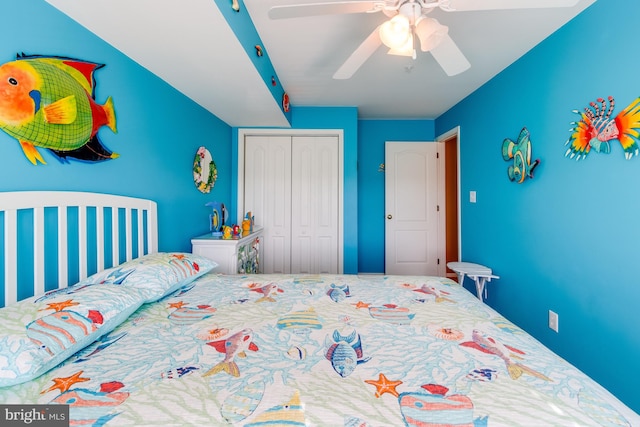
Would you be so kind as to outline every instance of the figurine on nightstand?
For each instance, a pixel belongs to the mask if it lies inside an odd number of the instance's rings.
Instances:
[[[244,219],[242,222],[242,236],[244,237],[250,234],[251,232],[251,221],[248,219]]]
[[[209,206],[212,208],[212,212],[209,217],[210,230],[213,236],[223,236],[222,229],[225,224],[228,214],[224,204],[220,202],[215,201],[204,204],[205,206]]]
[[[245,221],[248,221],[249,227],[249,233],[253,232],[254,224],[254,217],[251,212],[252,211],[250,211],[246,213],[245,216],[243,223],[243,230],[244,228]]]
[[[232,227],[233,232],[233,236],[234,238],[238,238],[240,235],[240,226],[236,224],[235,223]]]
[[[232,228],[229,226],[225,226],[227,225],[223,226],[222,227],[222,238],[225,239],[231,239],[232,237]]]

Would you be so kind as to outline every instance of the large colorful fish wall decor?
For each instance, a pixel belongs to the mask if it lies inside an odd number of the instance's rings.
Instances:
[[[624,151],[625,158],[629,159],[639,154],[640,150],[637,142],[640,135],[640,97],[637,98],[616,116],[612,117],[615,106],[615,99],[610,95],[607,100],[598,97],[597,102],[592,102],[581,112],[575,109],[573,112],[580,115],[580,120],[572,123],[571,134],[565,145],[570,145],[564,155],[576,160],[584,159],[592,149],[600,153],[608,154],[612,150],[608,141],[618,140]]]
[[[532,147],[529,130],[525,126],[521,131],[516,142],[508,138],[504,139],[502,147],[502,156],[505,161],[513,160],[513,164],[508,167],[508,177],[512,182],[523,183],[526,177],[533,178],[533,171],[540,162],[540,160],[531,161]]]
[[[25,156],[33,164],[46,163],[41,154],[36,147],[46,148],[64,162],[71,158],[83,161],[93,162],[116,158],[118,154],[112,152],[102,145],[97,136],[98,130],[105,125],[116,133],[116,118],[112,100],[110,96],[102,106],[95,101],[95,87],[94,72],[105,65],[70,58],[53,56],[28,56],[24,55],[17,55],[17,60],[1,64],[0,69],[0,129],[18,140]]]

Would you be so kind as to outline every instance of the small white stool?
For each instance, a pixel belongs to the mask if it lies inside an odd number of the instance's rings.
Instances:
[[[493,279],[499,279],[499,276],[492,275],[492,270],[485,266],[478,264],[466,262],[447,262],[447,267],[454,271],[458,276],[458,281],[461,286],[464,280],[465,275],[474,280],[476,286],[477,296],[483,302],[483,293],[485,299],[487,296],[486,282],[490,282]]]

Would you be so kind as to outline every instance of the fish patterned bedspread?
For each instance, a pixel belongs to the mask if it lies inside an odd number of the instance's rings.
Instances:
[[[640,418],[606,390],[454,282],[446,278],[407,276],[306,275],[268,275],[228,276],[209,273],[156,303],[143,305],[122,324],[51,371],[30,382],[0,389],[0,403],[69,403],[71,425],[181,426],[185,425],[294,426],[640,426]]]

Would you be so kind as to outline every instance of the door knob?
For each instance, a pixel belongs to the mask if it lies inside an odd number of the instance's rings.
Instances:
[[[387,217],[387,219],[392,219],[392,215],[390,214],[388,214]]]

